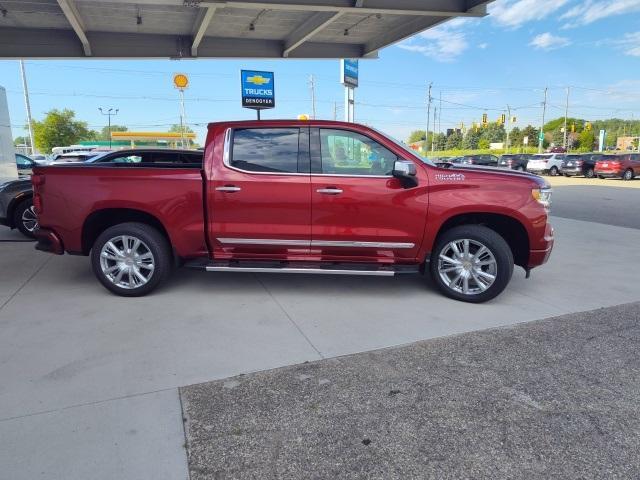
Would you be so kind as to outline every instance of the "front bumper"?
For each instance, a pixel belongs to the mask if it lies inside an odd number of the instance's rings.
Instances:
[[[546,263],[550,257],[554,244],[554,235],[555,233],[553,228],[548,222],[547,224],[543,242],[544,248],[540,249],[530,250],[529,255],[529,259],[528,268],[534,268],[542,265]]]
[[[561,170],[562,174],[569,176],[582,175],[583,173],[581,167],[563,167]]]
[[[527,168],[527,172],[536,174],[539,175],[546,174],[550,171],[547,169],[529,168]]]
[[[52,230],[44,228],[40,228],[34,232],[37,240],[36,249],[42,251],[60,255],[64,254],[64,249],[62,241],[58,235]]]

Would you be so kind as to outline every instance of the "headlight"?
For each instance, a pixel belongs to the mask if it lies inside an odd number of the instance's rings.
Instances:
[[[532,195],[535,200],[542,205],[548,211],[551,205],[552,189],[549,187],[544,187],[540,188],[536,188],[532,189]]]

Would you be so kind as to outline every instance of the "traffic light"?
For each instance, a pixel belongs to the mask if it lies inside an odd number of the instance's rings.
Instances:
[[[572,123],[571,128],[571,132],[574,133],[575,133],[576,130],[575,123]]]
[[[488,117],[487,113],[483,113],[482,118],[482,125],[485,126],[488,124]]]
[[[590,130],[589,131],[592,129],[592,125],[591,122],[586,122],[585,126],[586,130]]]
[[[517,121],[517,120],[516,116],[512,116],[511,119],[511,123],[516,123]]]
[[[503,113],[499,118],[498,122],[496,122],[500,125],[501,125],[505,124],[506,120],[506,114]]]

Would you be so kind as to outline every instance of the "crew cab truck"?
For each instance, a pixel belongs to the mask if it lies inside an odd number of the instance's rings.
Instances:
[[[446,296],[470,302],[483,302],[497,296],[509,283],[515,263],[528,271],[546,262],[553,247],[553,231],[548,221],[551,190],[543,178],[531,174],[478,167],[435,166],[396,141],[366,126],[342,122],[277,120],[210,123],[202,164],[127,162],[110,155],[107,162],[36,167],[33,177],[34,202],[40,221],[38,249],[60,254],[89,255],[97,279],[109,290],[123,296],[146,295],[166,279],[175,264],[217,272],[268,272],[390,276],[402,273],[430,272],[436,285]]]

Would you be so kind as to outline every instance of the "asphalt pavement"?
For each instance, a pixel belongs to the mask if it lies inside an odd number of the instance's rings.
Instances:
[[[566,186],[554,186],[552,212],[554,216],[623,227],[640,229],[640,188],[621,188],[601,185],[586,185]],[[617,180],[596,180],[601,183],[613,183]],[[640,179],[633,182],[640,185]]]
[[[629,479],[640,476],[640,302],[513,326],[424,341],[407,346],[358,354],[241,376],[180,389],[185,418],[191,480],[256,479],[494,479],[498,478],[521,479]]]

